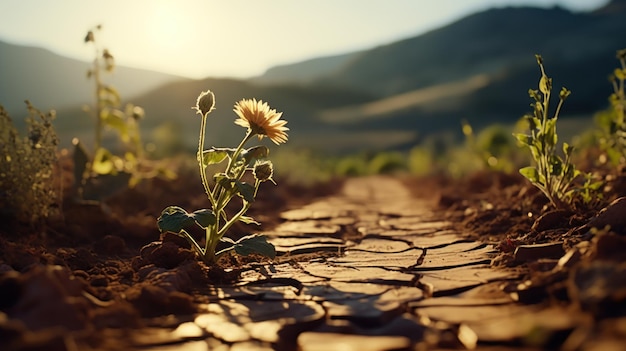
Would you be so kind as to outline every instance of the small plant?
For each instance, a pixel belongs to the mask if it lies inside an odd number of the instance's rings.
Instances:
[[[529,95],[535,101],[531,104],[534,113],[523,117],[529,125],[530,134],[516,133],[514,135],[520,143],[529,148],[532,157],[535,162],[535,166],[521,168],[519,172],[544,193],[554,207],[563,209],[570,208],[573,200],[573,195],[581,189],[576,189],[573,182],[581,173],[574,165],[571,160],[573,149],[567,142],[562,144],[563,157],[557,154],[558,138],[556,128],[556,124],[562,105],[571,92],[567,88],[562,88],[559,94],[559,102],[553,116],[549,115],[550,102],[552,89],[552,79],[547,76],[544,69],[542,57],[536,54],[537,62],[541,70],[541,77],[539,83],[539,90],[529,89]],[[589,182],[584,185],[588,191],[599,188],[598,184]]]
[[[28,127],[26,136],[21,136],[13,124],[12,119],[0,104],[0,141],[3,151],[0,162],[0,214],[12,215],[20,221],[34,223],[49,216],[54,211],[57,195],[53,189],[52,178],[55,164],[57,160],[56,149],[58,141],[52,122],[55,117],[55,111],[44,114],[26,101],[29,116],[27,120]]]
[[[510,172],[513,168],[515,157],[513,153],[514,143],[510,139],[510,135],[507,129],[499,125],[493,125],[486,128],[476,135],[471,125],[466,121],[462,121],[462,131],[465,137],[465,143],[466,149],[470,150],[473,155],[469,155],[478,158],[481,162],[482,168],[497,171]]]
[[[282,113],[270,108],[267,103],[253,99],[243,99],[236,103],[233,110],[239,117],[234,123],[247,129],[245,136],[236,148],[220,148],[212,147],[206,151],[204,146],[207,117],[214,110],[215,98],[211,91],[205,91],[198,96],[195,110],[201,117],[200,133],[197,157],[202,185],[211,205],[211,209],[202,209],[189,213],[179,206],[170,206],[164,209],[157,223],[161,232],[172,232],[185,238],[205,263],[212,265],[216,264],[220,257],[229,252],[233,251],[244,256],[255,252],[271,258],[275,256],[274,246],[263,236],[256,234],[246,236],[236,241],[224,236],[230,227],[238,221],[248,224],[259,224],[253,218],[244,215],[254,201],[261,183],[267,181],[273,182],[273,163],[267,159],[269,148],[259,145],[247,149],[243,148],[255,135],[260,139],[267,137],[276,144],[286,143],[287,139],[286,121],[280,119]],[[226,161],[225,171],[214,174],[212,183],[209,183],[206,172],[208,165],[220,164]],[[241,209],[230,218],[225,209],[227,205],[235,197],[241,198]],[[194,226],[198,226],[205,230],[204,247],[187,231]],[[228,247],[216,252],[218,242],[228,243]],[[244,176],[251,173],[253,183],[243,181]]]
[[[598,113],[595,117],[597,124],[600,126],[602,133],[600,140],[600,145],[613,165],[617,165],[626,162],[626,122],[625,118],[626,100],[625,88],[626,72],[626,49],[617,50],[616,56],[620,62],[620,67],[616,68],[609,78],[613,86],[614,92],[609,96],[610,107],[606,110]]]
[[[85,107],[87,111],[91,113],[95,121],[94,142],[94,151],[93,158],[90,158],[82,145],[77,139],[74,140],[75,148],[75,163],[77,167],[77,179],[81,179],[83,184],[94,175],[116,175],[121,172],[129,173],[130,177],[128,183],[131,187],[137,184],[143,177],[139,170],[139,164],[143,158],[144,151],[138,122],[144,117],[144,109],[129,103],[121,110],[121,98],[119,92],[112,86],[104,83],[102,74],[114,71],[115,63],[113,55],[106,49],[100,47],[97,43],[95,33],[102,29],[100,25],[88,32],[84,39],[85,43],[94,45],[95,54],[93,67],[87,71],[87,77],[94,80],[94,108]],[[116,131],[126,150],[123,156],[117,156],[103,146],[104,134],[108,128]]]

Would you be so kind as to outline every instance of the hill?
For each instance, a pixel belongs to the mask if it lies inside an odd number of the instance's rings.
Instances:
[[[345,54],[322,57],[315,58],[300,62],[272,67],[266,71],[263,75],[252,78],[251,81],[255,83],[266,84],[293,84],[304,85],[309,84],[323,77],[332,75],[339,71],[354,58],[358,56],[361,52],[354,52]]]
[[[374,97],[368,102],[321,109],[313,114],[318,123],[346,131],[379,133],[389,130],[405,130],[425,135],[452,130],[460,134],[460,120],[465,119],[478,128],[494,123],[513,123],[529,110],[528,88],[536,88],[540,74],[534,58],[537,53],[543,55],[548,73],[554,80],[555,89],[565,86],[574,92],[563,110],[563,118],[574,116],[589,119],[594,112],[607,106],[607,96],[613,91],[605,77],[619,64],[614,55],[617,49],[626,48],[626,39],[618,33],[626,31],[626,0],[613,0],[605,6],[592,12],[575,13],[559,7],[548,8],[512,7],[495,8],[468,16],[446,26],[421,35],[349,55],[337,57],[323,57],[273,69],[253,81],[268,87],[279,77],[281,82],[290,82],[317,89],[331,88],[362,93]],[[315,72],[304,80],[303,72]],[[314,62],[317,69],[310,69]]]
[[[420,131],[421,135],[453,129],[459,132],[460,120],[465,119],[478,128],[493,123],[512,123],[529,110],[528,88],[536,88],[540,73],[533,54],[542,54],[549,75],[554,78],[555,89],[565,86],[574,92],[563,109],[564,116],[588,116],[607,105],[607,97],[613,90],[606,77],[618,64],[615,55],[616,49],[626,48],[626,38],[617,34],[626,31],[626,14],[624,0],[617,0],[594,12],[576,13],[557,7],[546,9],[522,7],[509,7],[489,10],[469,16],[449,25],[418,36],[361,52],[343,65],[342,69],[312,82],[313,87],[333,86],[373,95],[377,98],[364,104],[344,106],[340,108],[321,111],[318,116],[328,123],[361,129],[376,130],[390,128]]]
[[[86,72],[90,67],[90,63],[72,59],[55,54],[45,49],[15,45],[0,41],[0,77],[2,81],[0,88],[0,102],[12,115],[19,116],[24,115],[25,108],[23,101],[28,98],[34,105],[43,110],[52,109],[60,109],[92,102],[93,92],[91,88],[94,83],[86,79]],[[146,70],[117,66],[113,74],[105,76],[106,81],[116,87],[123,97],[132,97],[146,92],[167,82],[187,80],[185,78]]]

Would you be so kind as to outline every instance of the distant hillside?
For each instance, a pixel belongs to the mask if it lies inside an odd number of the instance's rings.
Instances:
[[[238,99],[255,97],[269,102],[272,107],[282,111],[290,129],[289,145],[310,147],[332,151],[345,151],[407,148],[430,136],[445,133],[460,134],[460,122],[465,119],[478,129],[492,123],[512,124],[529,111],[528,88],[536,89],[540,73],[533,54],[543,54],[547,72],[554,80],[555,90],[565,86],[573,91],[562,111],[563,120],[575,116],[589,119],[594,112],[607,106],[607,98],[613,89],[605,77],[618,65],[615,55],[616,50],[626,48],[626,11],[625,0],[614,0],[605,7],[589,13],[574,13],[557,7],[549,9],[527,8],[505,8],[489,10],[469,16],[449,25],[416,37],[355,53],[315,59],[271,69],[262,76],[245,81],[232,79],[181,80],[162,84],[129,100],[146,108],[146,119],[142,122],[146,139],[157,141],[157,148],[165,145],[165,140],[180,147],[193,148],[197,140],[199,121],[191,109],[199,92],[210,88],[217,96],[217,110],[212,114],[207,139],[208,145],[230,145],[242,132],[233,122],[232,106]],[[56,124],[66,146],[75,135],[88,140],[93,127],[77,104],[70,108],[61,109]],[[65,91],[75,84],[58,78],[51,81],[68,82]],[[131,78],[119,70],[118,77]],[[79,66],[77,76],[81,78],[83,69]]]
[[[360,52],[354,52],[352,53],[315,58],[308,60],[291,64],[276,66],[269,69],[262,75],[251,79],[251,82],[265,84],[309,84],[323,77],[332,75],[340,71],[343,67],[360,54]]]
[[[588,116],[607,105],[607,97],[613,90],[605,77],[619,64],[614,55],[617,49],[626,48],[626,37],[618,34],[626,32],[626,1],[618,0],[610,3],[605,7],[589,13],[574,13],[557,7],[550,9],[526,8],[508,8],[494,9],[472,15],[447,26],[419,36],[365,51],[347,63],[341,71],[317,80],[315,86],[333,86],[378,95],[377,99],[366,103],[322,111],[319,116],[326,122],[353,128],[376,130],[389,128],[419,131],[421,135],[452,129],[458,133],[461,119],[469,120],[477,128],[493,123],[512,123],[529,110],[528,88],[536,89],[540,73],[534,58],[535,52],[543,55],[547,72],[554,80],[555,89],[565,86],[573,91],[563,110],[563,116]]]
[[[533,54],[540,53],[545,57],[548,68],[587,60],[592,57],[605,56],[612,59],[615,51],[626,45],[626,38],[620,34],[626,30],[626,16],[612,16],[595,13],[574,13],[558,7],[550,9],[528,8],[510,8],[493,9],[466,17],[452,24],[416,37],[382,46],[364,52],[354,58],[339,71],[320,79],[317,83],[364,91],[383,97],[443,83],[466,79],[477,74],[497,75],[534,65]],[[576,73],[569,78],[576,80]]]
[[[27,99],[31,100],[35,106],[43,110],[56,109],[92,102],[92,90],[93,82],[86,78],[86,71],[90,67],[90,63],[80,61],[60,56],[45,49],[15,45],[0,41],[0,82],[0,102],[12,115],[23,116],[25,110],[23,101]],[[106,75],[104,79],[118,89],[123,97],[131,97],[143,93],[167,82],[187,80],[181,77],[151,71],[118,66],[112,74]]]

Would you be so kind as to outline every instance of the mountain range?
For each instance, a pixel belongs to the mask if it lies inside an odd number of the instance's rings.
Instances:
[[[118,67],[112,84],[130,101],[145,108],[147,117],[142,123],[147,139],[161,140],[166,137],[177,139],[174,143],[191,148],[197,142],[198,121],[190,109],[200,91],[210,89],[216,93],[217,107],[208,135],[209,144],[228,145],[240,130],[233,123],[232,105],[239,99],[255,97],[267,101],[289,121],[291,145],[333,151],[406,148],[416,144],[429,135],[451,132],[459,134],[461,120],[468,120],[476,129],[495,123],[512,124],[530,110],[527,89],[537,89],[540,72],[533,55],[542,54],[548,76],[553,78],[555,90],[564,86],[573,91],[562,112],[564,119],[576,117],[589,119],[595,111],[605,108],[612,88],[606,77],[620,64],[615,57],[615,51],[626,47],[626,0],[615,0],[592,12],[572,12],[562,8],[505,7],[483,11],[418,36],[357,52],[318,58],[292,64],[273,67],[261,76],[243,80],[210,78],[194,80],[152,72]],[[79,108],[91,99],[85,73],[90,64],[60,57],[44,50],[0,43],[0,53],[3,63],[0,67],[0,102],[13,114],[22,113],[21,101],[28,97],[41,109],[54,108],[58,110],[57,129],[63,141],[75,135],[88,138],[92,123]]]

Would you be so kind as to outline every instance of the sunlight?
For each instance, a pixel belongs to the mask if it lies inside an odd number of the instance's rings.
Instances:
[[[193,46],[192,42],[194,38],[190,24],[184,13],[184,8],[176,3],[165,1],[158,1],[153,3],[148,12],[147,27],[148,36],[151,46],[155,47],[161,52],[168,52],[170,53],[182,50]]]

